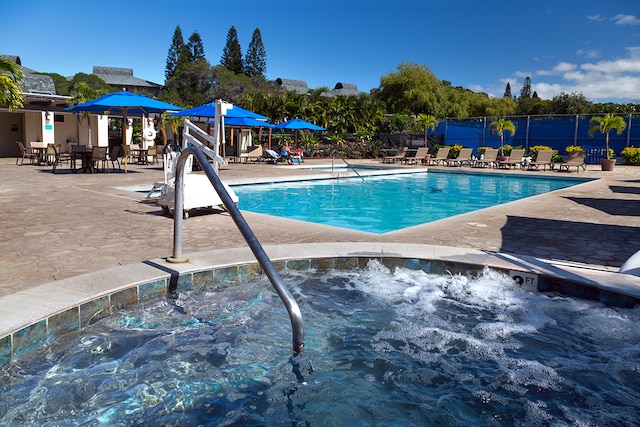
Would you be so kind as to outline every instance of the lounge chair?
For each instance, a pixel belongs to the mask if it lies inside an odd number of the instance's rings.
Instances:
[[[422,160],[426,159],[429,154],[429,148],[427,147],[419,147],[413,157],[405,157],[404,162],[406,164],[415,164],[422,163]]]
[[[528,163],[526,168],[530,169],[534,168],[539,169],[540,166],[543,166],[543,171],[546,171],[546,165],[553,169],[552,157],[553,157],[553,150],[541,150],[538,151],[536,160]]]
[[[521,166],[522,164],[525,151],[524,149],[512,149],[512,150],[508,158],[509,159],[497,161],[498,167],[510,167],[508,168],[515,167],[519,165]]]
[[[568,172],[571,167],[576,166],[576,171],[578,174],[581,167],[586,171],[585,157],[585,153],[580,151],[575,151],[570,153],[567,161],[560,163],[556,163],[559,167],[560,172],[565,168]]]
[[[423,164],[434,165],[439,165],[442,161],[443,165],[446,160],[447,160],[450,149],[450,147],[442,147],[438,149],[436,156],[437,157],[421,159]]]
[[[465,164],[471,165],[473,149],[469,148],[462,148],[459,153],[457,157],[452,159],[446,159],[445,162],[447,166],[461,166]]]
[[[497,164],[497,160],[498,150],[490,148],[485,150],[483,158],[479,159],[474,162],[474,166],[479,167],[483,167],[487,166],[492,167]]]
[[[263,150],[262,146],[258,146],[258,147],[251,151],[246,153],[242,153],[241,152],[240,157],[245,165],[250,160],[254,161],[255,162],[260,160],[263,159]]]
[[[270,149],[265,149],[263,154],[263,158],[264,158],[266,162],[275,164],[283,160],[281,155],[275,151]]]
[[[20,161],[20,165],[23,165],[24,159],[29,159],[32,166],[38,158],[38,153],[31,148],[26,148],[23,142],[19,141],[15,141],[19,149],[19,157],[16,158],[16,165],[18,165],[18,161]]]
[[[398,161],[403,161],[406,156],[408,149],[407,147],[403,147],[393,156],[386,156],[382,158],[383,163],[394,163]]]

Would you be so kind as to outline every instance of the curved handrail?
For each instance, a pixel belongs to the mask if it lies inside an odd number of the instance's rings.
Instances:
[[[178,159],[176,167],[175,188],[174,237],[174,251],[173,258],[179,261],[182,257],[182,229],[184,194],[184,172],[186,161],[192,154],[209,179],[236,225],[251,249],[262,268],[284,304],[289,315],[292,327],[293,343],[293,352],[295,357],[304,351],[304,327],[301,312],[297,303],[285,285],[281,277],[249,226],[202,151],[195,147],[188,147],[183,150]]]
[[[354,167],[349,164],[343,156],[338,154],[335,151],[332,156],[332,161],[331,172],[334,173],[334,160],[336,156],[337,156],[342,159],[342,160],[347,166],[349,168],[358,176],[362,179],[363,183],[365,180],[357,171]]]

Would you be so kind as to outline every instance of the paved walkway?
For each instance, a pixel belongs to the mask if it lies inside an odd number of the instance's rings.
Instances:
[[[49,167],[15,166],[15,159],[0,159],[0,296],[38,285],[102,269],[172,255],[173,221],[163,215],[156,203],[145,200],[145,191],[155,181],[163,181],[163,172],[160,166],[129,166],[129,173],[92,174],[70,174],[67,169],[53,175]],[[614,172],[601,172],[598,166],[592,165],[578,176],[601,179],[559,191],[382,235],[378,235],[245,212],[244,216],[263,245],[321,242],[379,242],[422,243],[497,251],[602,266],[616,271],[625,260],[640,249],[640,167],[617,166]],[[194,215],[184,222],[183,254],[203,251],[247,246],[227,213]],[[272,181],[302,177],[313,173],[294,166],[259,164],[228,164],[219,174],[227,183]],[[557,176],[561,174],[575,176],[575,172],[514,171],[509,173]],[[309,159],[305,164],[329,162]],[[466,169],[479,173],[484,170]]]

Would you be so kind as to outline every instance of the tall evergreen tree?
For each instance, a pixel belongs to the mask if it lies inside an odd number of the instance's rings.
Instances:
[[[188,40],[187,47],[190,53],[190,61],[193,62],[197,60],[205,57],[204,49],[201,37],[197,31],[194,31]]]
[[[173,36],[171,45],[169,49],[166,63],[165,74],[165,80],[169,80],[175,73],[176,68],[181,61],[181,55],[183,55],[184,50],[185,46],[183,37],[182,32],[179,26],[176,26]]]
[[[511,99],[512,95],[511,89],[510,82],[507,82],[504,93],[503,97],[505,97]]]
[[[523,87],[522,87],[520,95],[520,99],[527,98],[531,98],[531,93],[532,95],[531,88],[532,90],[531,83],[531,77],[527,76],[524,81]]]
[[[266,78],[266,54],[259,28],[256,28],[253,33],[252,38],[245,56],[245,74],[250,77],[259,77]]]
[[[244,72],[244,66],[242,57],[240,44],[238,40],[237,31],[233,25],[228,31],[226,43],[221,60],[221,65],[228,69],[236,74],[240,74]]]

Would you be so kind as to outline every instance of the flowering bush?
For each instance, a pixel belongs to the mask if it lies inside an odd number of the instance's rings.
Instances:
[[[640,147],[627,147],[622,150],[621,155],[625,160],[626,164],[631,165],[640,165]]]

